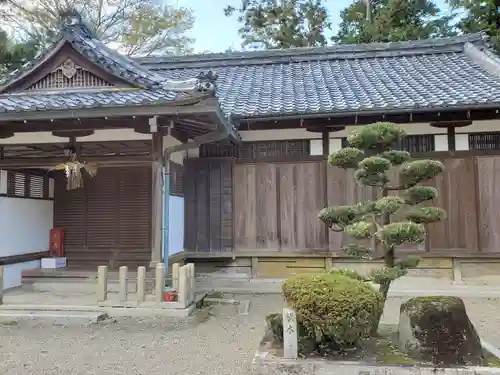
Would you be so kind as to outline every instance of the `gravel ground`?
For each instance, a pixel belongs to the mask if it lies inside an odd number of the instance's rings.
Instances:
[[[263,334],[264,318],[267,313],[280,311],[283,304],[279,296],[239,296],[238,298],[251,300],[249,315],[238,315],[238,305],[213,305],[198,312],[195,316],[184,319],[162,318],[119,318],[118,322],[95,325],[84,325],[65,320],[56,325],[46,321],[23,321],[16,324],[0,323],[0,374],[13,375],[72,375],[76,374],[121,375],[162,374],[205,375],[249,375],[253,355]],[[466,301],[469,314],[483,337],[495,346],[500,347],[500,324],[496,321],[500,305],[500,299],[470,299]],[[393,323],[397,321],[399,306],[404,299],[390,299],[383,321]]]

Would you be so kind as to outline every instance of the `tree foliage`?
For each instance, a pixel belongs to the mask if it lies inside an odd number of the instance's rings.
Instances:
[[[454,9],[461,11],[463,15],[460,18],[457,24],[457,28],[464,33],[473,33],[483,31],[487,31],[491,39],[492,44],[496,51],[500,53],[500,3],[496,0],[475,1],[473,0],[447,0],[448,4]]]
[[[35,57],[38,50],[38,46],[36,41],[13,41],[7,32],[0,29],[0,78],[8,71],[14,70],[18,68],[27,61]]]
[[[447,215],[443,209],[428,204],[437,197],[437,191],[434,187],[420,186],[444,171],[444,164],[435,160],[412,160],[409,152],[393,149],[406,135],[402,128],[392,123],[376,123],[365,126],[351,134],[348,138],[349,147],[344,148],[329,155],[328,161],[331,166],[354,170],[354,177],[359,184],[372,187],[375,194],[372,200],[360,202],[350,205],[341,205],[322,209],[318,216],[333,231],[347,233],[352,242],[345,247],[346,254],[363,259],[384,258],[384,267],[374,271],[369,280],[380,284],[380,291],[385,299],[392,280],[407,274],[407,269],[418,266],[418,259],[410,257],[401,259],[396,256],[396,247],[406,243],[414,244],[423,243],[426,235],[425,225],[444,220]]]
[[[57,34],[60,20],[59,15],[70,10],[77,10],[93,32],[105,43],[112,43],[126,54],[149,55],[153,53],[189,53],[193,40],[185,34],[194,26],[194,17],[192,11],[186,8],[177,8],[152,0],[37,0],[29,2],[21,0],[5,0],[0,5],[0,22],[20,35],[25,35],[43,45],[51,42]]]
[[[367,9],[365,3],[360,1],[355,2],[341,12],[341,20],[338,33],[333,39],[336,43],[345,44],[353,44],[375,42],[391,42],[423,39],[455,35],[454,27],[449,23],[454,16],[453,14],[444,15],[434,2],[429,0],[371,0],[371,21],[367,20],[366,15]]]
[[[271,48],[309,47],[326,45],[328,41],[323,32],[332,27],[328,19],[327,10],[323,4],[323,0],[244,0],[241,7],[237,9],[231,6],[225,7],[224,12],[226,16],[238,15],[238,20],[242,25],[238,31],[243,41],[243,46]]]

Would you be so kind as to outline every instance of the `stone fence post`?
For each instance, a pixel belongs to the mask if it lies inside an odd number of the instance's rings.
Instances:
[[[156,267],[155,274],[155,299],[157,303],[162,303],[163,299],[163,293],[165,286],[165,267],[163,263],[158,263]]]
[[[3,280],[4,276],[4,266],[2,265],[0,265],[0,305],[4,304],[3,303],[3,298],[4,294],[3,290],[4,284]]]
[[[283,334],[284,354],[284,358],[289,359],[297,359],[298,355],[298,333],[296,313],[293,309],[287,308],[283,308]]]
[[[179,263],[173,263],[172,266],[172,286],[178,293],[179,285],[179,267],[180,269]]]
[[[143,266],[139,266],[137,270],[137,302],[140,303],[145,301],[145,292],[146,272],[146,268]]]
[[[127,301],[128,287],[128,282],[127,278],[128,274],[128,267],[126,266],[121,266],[119,269],[119,299],[122,303]]]
[[[102,302],[107,300],[107,292],[108,270],[108,266],[98,266],[97,287],[97,300],[98,302]]]

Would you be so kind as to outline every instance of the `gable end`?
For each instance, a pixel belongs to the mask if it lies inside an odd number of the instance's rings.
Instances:
[[[82,88],[95,88],[112,87],[115,85],[74,62],[71,58],[68,58],[54,69],[43,77],[26,88],[27,91],[42,90],[65,89]]]

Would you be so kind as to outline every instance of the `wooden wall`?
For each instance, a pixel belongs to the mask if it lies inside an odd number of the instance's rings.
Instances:
[[[93,269],[99,265],[108,265],[113,268],[125,265],[132,267],[143,265],[148,265],[151,259],[151,198],[151,167],[101,167],[95,178],[85,178],[83,187],[79,189],[66,191],[66,180],[62,172],[57,174],[55,181],[54,226],[63,228],[65,233],[65,251],[69,266],[89,267]]]
[[[231,252],[233,247],[233,158],[218,158],[216,159],[200,159],[186,160],[184,164],[185,168],[184,198],[185,210],[185,232],[184,247],[190,251],[205,252]]]
[[[317,218],[318,211],[328,205],[352,203],[362,199],[372,199],[371,189],[359,186],[354,182],[351,172],[328,166],[324,159],[316,157],[305,157],[293,162],[285,160],[239,160],[232,157],[192,159],[186,165],[186,238],[185,247],[187,252],[234,252],[235,255],[292,253],[313,254],[319,252],[343,253],[341,249],[345,242],[343,234],[330,232]],[[441,160],[446,165],[446,172],[427,184],[438,188],[439,196],[434,203],[448,211],[448,220],[428,226],[428,239],[418,247],[401,249],[429,253],[436,256],[474,256],[500,253],[500,211],[497,206],[500,201],[500,153],[466,151],[453,153],[437,152],[419,156]]]

